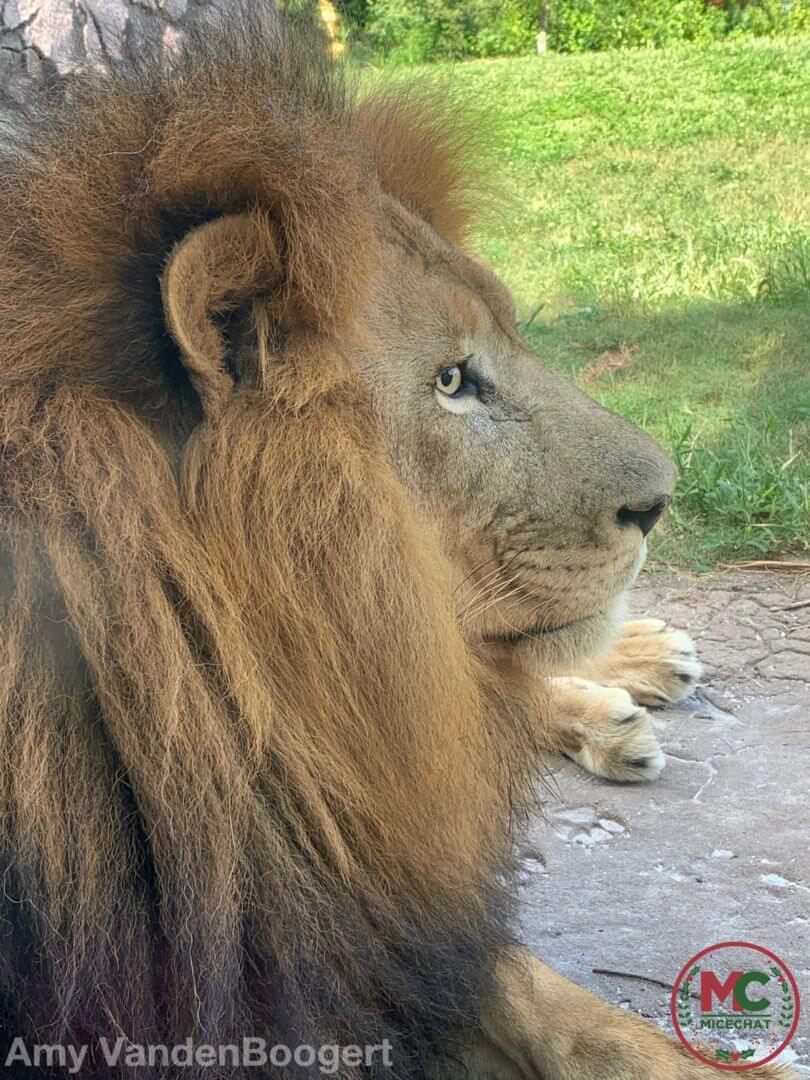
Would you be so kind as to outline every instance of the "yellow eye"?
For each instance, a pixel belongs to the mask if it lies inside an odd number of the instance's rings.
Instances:
[[[460,367],[454,366],[441,372],[435,379],[435,386],[442,394],[452,397],[460,390],[463,384],[463,373]]]

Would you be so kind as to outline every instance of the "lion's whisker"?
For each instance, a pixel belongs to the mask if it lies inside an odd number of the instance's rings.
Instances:
[[[455,595],[466,583],[474,575],[481,569],[499,558],[498,552],[471,569],[459,583],[458,583],[453,591]],[[496,573],[499,567],[496,567]]]
[[[516,551],[505,564],[499,563],[494,570],[485,575],[476,585],[475,590],[471,598],[467,604],[467,609],[479,600],[484,594],[486,587],[492,582],[492,588],[497,580],[498,576],[507,572],[520,554]]]
[[[488,601],[479,607],[474,611],[468,613],[466,621],[470,618],[475,618],[479,617],[496,605],[509,599],[521,591],[521,586],[513,578],[503,584],[501,588],[510,590],[506,592],[501,591],[491,596]]]
[[[466,618],[471,609],[483,599],[491,594],[497,588],[503,587],[503,583],[499,584],[497,578],[505,572],[503,566],[498,566],[496,570],[487,575],[481,582],[477,583],[475,588],[464,607],[463,620]]]

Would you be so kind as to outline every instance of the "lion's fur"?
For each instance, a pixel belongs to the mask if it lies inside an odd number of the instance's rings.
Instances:
[[[439,550],[387,466],[376,421],[347,349],[375,259],[374,221],[380,185],[454,234],[469,203],[447,147],[461,145],[431,100],[409,93],[359,109],[306,34],[234,24],[162,63],[146,60],[79,78],[29,116],[21,139],[3,148],[0,166],[0,838],[4,885],[0,908],[0,1029],[9,1034],[77,1042],[123,1034],[141,1043],[196,1037],[214,1043],[256,1033],[288,1044],[394,1040],[394,1077],[421,1077],[454,1028],[469,1024],[489,978],[492,949],[505,938],[507,822],[523,806],[531,747],[492,679],[461,640]],[[246,211],[285,273],[268,300],[285,335],[284,363],[209,411],[167,331],[159,284],[174,244],[199,224]]]

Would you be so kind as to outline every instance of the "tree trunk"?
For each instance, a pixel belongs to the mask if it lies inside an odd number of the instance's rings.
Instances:
[[[136,55],[146,49],[172,48],[189,26],[211,19],[214,11],[211,0],[0,0],[0,87],[9,90],[15,96],[22,96],[30,82],[49,74],[65,74],[78,67],[127,54]]]

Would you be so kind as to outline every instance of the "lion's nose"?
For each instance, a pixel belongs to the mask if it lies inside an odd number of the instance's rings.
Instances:
[[[658,496],[646,506],[638,507],[622,506],[617,513],[617,519],[620,526],[637,525],[645,537],[650,532],[667,508],[671,500],[671,495],[663,494]]]

